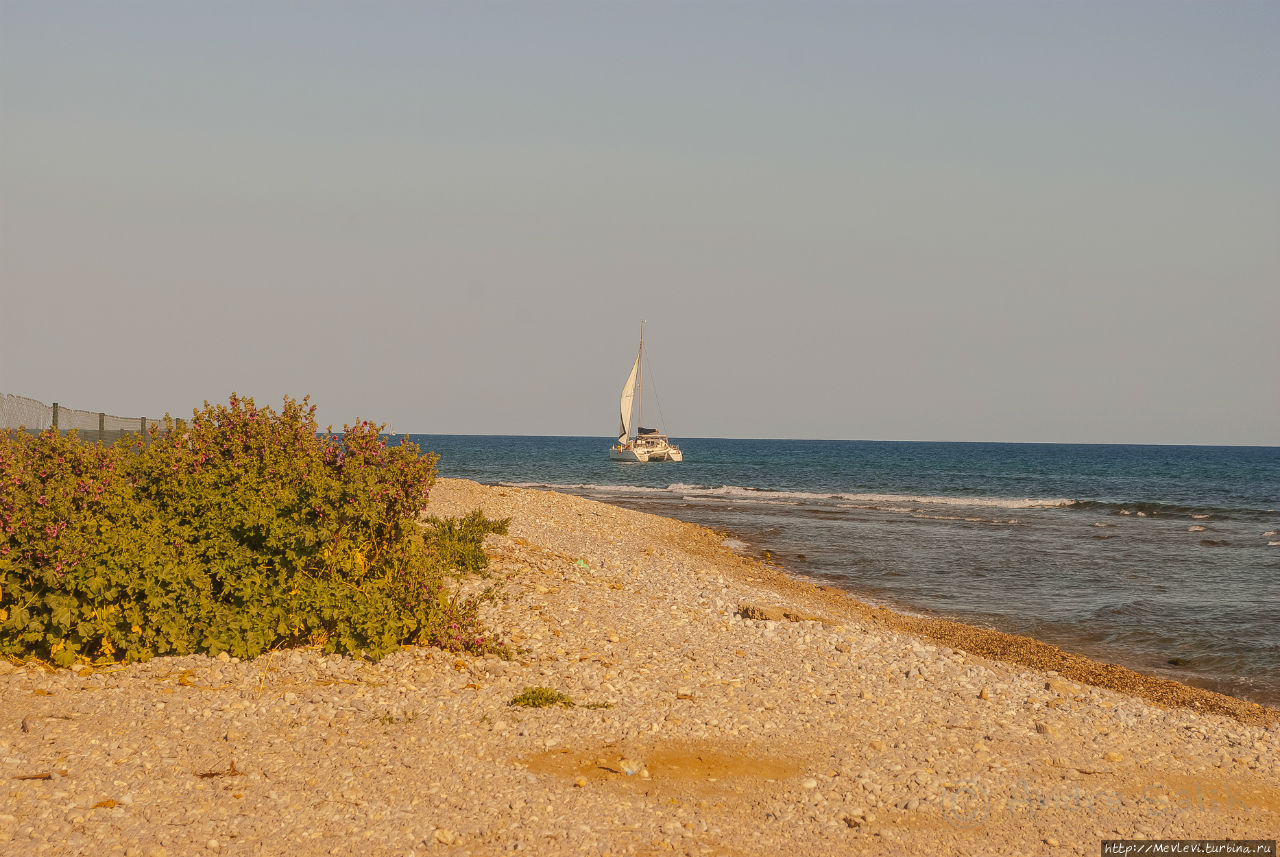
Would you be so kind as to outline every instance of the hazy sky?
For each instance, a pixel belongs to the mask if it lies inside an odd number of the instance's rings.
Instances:
[[[121,415],[175,413],[237,391],[267,403],[310,392],[324,422],[389,419],[398,432],[612,435],[619,394],[646,318],[650,373],[673,436],[1280,444],[1280,4],[1274,2],[476,3],[22,3],[0,0],[0,390]]]

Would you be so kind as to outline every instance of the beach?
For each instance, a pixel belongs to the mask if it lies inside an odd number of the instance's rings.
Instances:
[[[0,663],[0,770],[7,792],[0,809],[0,854],[708,854],[1096,854],[1103,839],[1275,839],[1280,832],[1280,710],[1085,659],[1033,640],[878,608],[730,549],[722,532],[565,494],[442,478],[433,489],[427,515],[462,515],[476,507],[511,522],[507,536],[489,536],[492,577],[466,586],[496,586],[485,622],[516,650],[510,661],[409,647],[375,663],[294,648],[249,661],[193,656],[77,672]],[[574,706],[519,708],[510,701],[530,687],[547,687],[573,699]]]

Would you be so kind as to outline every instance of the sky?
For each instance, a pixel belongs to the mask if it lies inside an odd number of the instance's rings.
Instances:
[[[646,320],[646,418],[675,436],[973,441],[1280,445],[1280,3],[1241,2],[447,3],[222,2],[0,3],[0,391],[117,415],[180,415],[237,391],[267,405],[310,394],[323,424],[375,419],[398,432],[612,436],[620,394]]]

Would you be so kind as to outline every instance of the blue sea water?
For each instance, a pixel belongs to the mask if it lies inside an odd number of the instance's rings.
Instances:
[[[788,571],[826,580],[880,604],[1031,636],[1095,658],[1273,705],[1280,705],[1280,447],[1237,447],[680,439],[684,463],[619,464],[606,457],[611,438],[412,435],[411,441],[440,455],[439,473],[483,482],[553,489],[697,523],[730,533],[744,552],[770,555]]]

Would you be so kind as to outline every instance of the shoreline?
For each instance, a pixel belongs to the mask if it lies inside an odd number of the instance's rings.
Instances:
[[[1096,854],[1101,838],[1274,838],[1280,829],[1280,712],[1172,682],[1153,684],[1030,640],[866,605],[731,551],[714,530],[565,494],[439,479],[426,514],[450,517],[481,507],[489,517],[513,518],[508,535],[488,537],[492,577],[466,586],[501,585],[483,611],[486,624],[519,647],[510,660],[407,647],[374,664],[309,648],[277,651],[252,661],[194,656],[77,672],[0,663],[0,778],[9,788],[0,809],[0,853],[247,854],[635,855],[898,854]],[[510,702],[529,687],[548,687],[575,700],[572,707],[518,708]],[[1097,668],[1096,685],[1076,680],[1076,671]]]
[[[1246,722],[1263,725],[1280,720],[1280,708],[1177,678],[1165,677],[1073,650],[1069,642],[1060,645],[1031,636],[972,624],[959,617],[928,615],[913,605],[890,600],[882,601],[819,576],[786,565],[774,558],[762,543],[727,530],[681,521],[705,529],[746,548],[759,548],[765,557],[753,556],[727,544],[725,549],[746,561],[778,573],[776,580],[786,579],[850,600],[844,608],[905,633],[915,634],[976,655],[1047,671],[1056,671],[1083,684],[1116,690],[1161,705],[1222,714]],[[576,497],[583,495],[549,486],[531,490],[544,490]],[[519,487],[502,484],[477,483],[497,490]],[[666,517],[656,511],[644,513]]]
[[[1280,720],[1280,709],[1176,680],[1155,676],[1068,650],[1036,638],[968,624],[957,619],[908,613],[895,606],[869,604],[860,600],[855,593],[792,573],[783,572],[801,586],[813,586],[819,590],[853,602],[847,609],[902,632],[919,636],[980,657],[1057,674],[1082,684],[1117,691],[1164,707],[1192,709],[1200,713],[1220,714],[1240,721],[1265,727]]]
[[[1088,685],[1118,691],[1162,706],[1190,708],[1202,713],[1217,713],[1248,723],[1266,726],[1280,719],[1280,709],[1236,696],[1175,679],[1157,676],[1077,652],[1033,637],[970,624],[961,619],[911,612],[910,605],[875,603],[864,600],[862,594],[783,566],[744,555],[744,559],[775,569],[785,578],[802,587],[812,587],[828,595],[851,602],[842,607],[871,620],[978,656],[1044,671],[1054,671],[1066,678]]]

